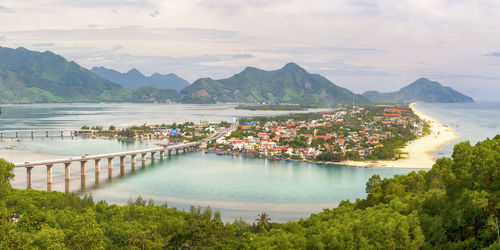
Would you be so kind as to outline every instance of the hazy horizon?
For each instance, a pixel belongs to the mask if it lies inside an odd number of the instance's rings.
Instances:
[[[319,1],[251,0],[175,0],[171,1],[109,0],[68,1],[56,0],[44,0],[28,5],[22,2],[8,0],[0,2],[0,46],[15,48],[20,47],[40,51],[50,50],[89,69],[101,66],[123,72],[136,68],[146,75],[157,73],[173,73],[191,82],[201,77],[226,78],[238,73],[248,66],[269,70],[279,69],[289,62],[295,62],[311,73],[321,74],[336,84],[358,93],[370,90],[377,90],[382,92],[395,91],[421,77],[425,77],[451,87],[478,100],[500,100],[500,18],[497,14],[500,3],[492,0],[478,1],[457,1],[441,0],[431,1],[359,0]]]

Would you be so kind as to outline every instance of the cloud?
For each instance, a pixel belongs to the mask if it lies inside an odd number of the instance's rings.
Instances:
[[[327,62],[309,63],[308,62],[308,66],[313,69],[316,69],[317,72],[328,76],[393,76],[395,73],[386,72],[378,70],[374,67],[363,65],[350,64],[346,62],[342,61],[331,61]]]
[[[278,3],[285,2],[282,0],[198,0],[197,3],[201,6],[206,8],[215,9],[230,9],[234,10],[246,7],[250,7],[267,8]]]
[[[482,80],[495,81],[500,79],[500,77],[492,76],[475,75],[455,74],[434,73],[429,73],[428,76],[433,78],[442,79],[450,79],[448,78],[457,79],[477,79]]]
[[[50,29],[28,30],[4,32],[6,34],[17,36],[20,40],[24,39],[31,40],[48,40],[71,41],[81,41],[104,40],[108,41],[119,40],[125,41],[138,40],[152,40],[167,41],[177,40],[181,41],[192,40],[198,40],[202,41],[231,39],[238,36],[238,32],[218,29],[190,28],[145,28],[137,26],[126,26],[111,28],[97,28],[97,25],[89,28],[67,29]]]
[[[248,53],[244,53],[242,54],[237,54],[232,56],[233,59],[242,59],[249,58],[253,58],[254,56]]]
[[[500,57],[500,52],[492,52],[488,54],[485,56],[489,56]]]
[[[0,13],[2,12],[7,13],[11,13],[15,12],[13,10],[2,5],[0,5]]]
[[[123,7],[146,8],[152,8],[156,6],[151,1],[145,0],[75,0],[71,1],[63,0],[58,0],[51,3],[54,4],[66,6],[85,7]]]
[[[36,44],[32,44],[32,46],[39,47],[52,47],[56,44],[54,43],[34,43]]]
[[[221,78],[230,76],[249,66],[272,70],[282,67],[287,62],[294,61],[311,72],[321,74],[335,82],[361,91],[369,89],[395,90],[423,75],[465,84],[473,82],[475,86],[493,86],[494,79],[500,78],[498,67],[500,32],[498,28],[500,1],[494,0],[461,1],[451,0],[412,0],[408,1],[388,0],[318,0],[312,1],[296,0],[108,0],[39,0],[36,5],[27,5],[21,1],[3,1],[0,6],[0,38],[2,46],[15,47],[22,46],[36,50],[49,49],[88,67],[103,65],[121,70],[137,67],[146,73],[163,73],[174,72],[192,80],[202,76]],[[494,91],[484,91],[485,95],[493,95]]]
[[[150,13],[149,15],[154,18],[155,17],[160,14],[160,12],[156,10],[156,11]]]

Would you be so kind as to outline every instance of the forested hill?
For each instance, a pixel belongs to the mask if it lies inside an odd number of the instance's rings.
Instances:
[[[166,75],[162,74],[156,73],[150,76],[145,76],[138,70],[134,68],[126,73],[122,73],[114,70],[103,67],[94,67],[90,70],[94,73],[110,81],[121,84],[124,87],[130,89],[136,89],[147,86],[151,86],[155,87],[159,89],[172,89],[177,91],[181,91],[185,87],[189,86],[189,82],[183,79],[172,73]]]
[[[354,101],[357,103],[366,103],[370,102],[368,98],[354,93],[344,88],[337,86],[321,75],[309,73],[295,63],[288,63],[283,68],[271,71],[267,71],[251,67],[247,67],[241,72],[227,79],[215,80],[208,78],[203,78],[196,81],[193,84],[181,91],[185,102],[211,103],[220,102],[268,103],[301,103],[305,104],[328,103],[351,103]]]
[[[119,84],[113,83],[98,76],[86,69],[73,62],[68,61],[62,57],[49,51],[43,52],[37,52],[28,50],[24,48],[15,49],[0,47],[0,103],[30,103],[53,102],[111,102],[122,101],[130,98],[130,92],[120,86]]]
[[[413,102],[417,101],[439,103],[452,103],[475,102],[472,98],[461,93],[449,87],[444,87],[438,82],[430,80],[426,78],[421,78],[396,92],[385,93],[381,93],[377,91],[369,91],[362,94],[365,96],[376,102],[388,103],[393,102]]]
[[[489,139],[472,146],[467,141],[455,145],[452,158],[439,158],[432,169],[384,179],[376,175],[371,177],[366,186],[367,198],[353,202],[342,201],[338,208],[328,209],[300,221],[277,224],[265,213],[260,214],[252,226],[238,218],[231,224],[222,224],[219,213],[208,208],[204,209],[192,207],[189,212],[179,211],[139,198],[125,206],[109,205],[105,202],[94,203],[91,197],[80,198],[73,194],[28,190],[15,190],[10,187],[13,165],[0,158],[0,249],[308,249],[499,249],[498,228],[497,220],[500,215],[500,134],[493,139]]]

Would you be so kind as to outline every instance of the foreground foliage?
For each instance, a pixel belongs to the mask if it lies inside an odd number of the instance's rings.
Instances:
[[[173,248],[269,248],[288,249],[292,248],[323,249],[405,249],[430,248],[453,249],[499,247],[497,235],[498,227],[500,184],[500,135],[472,146],[467,142],[456,144],[452,158],[440,158],[430,171],[413,172],[407,175],[382,180],[377,174],[371,177],[366,187],[368,198],[354,202],[344,201],[336,209],[327,209],[304,220],[279,224],[273,223],[266,213],[260,214],[253,226],[249,225],[240,219],[231,224],[223,224],[218,213],[193,207],[189,213],[153,204],[140,199],[125,206],[109,205],[104,202],[94,203],[91,197],[80,197],[68,194],[30,190],[16,190],[10,188],[9,181],[12,177],[12,164],[0,160],[0,249],[11,248],[29,249],[33,248],[46,249],[146,248],[150,249]],[[19,216],[16,223],[12,218],[15,214]]]

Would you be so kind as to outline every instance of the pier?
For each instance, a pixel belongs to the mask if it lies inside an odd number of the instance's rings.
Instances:
[[[71,171],[69,166],[73,163],[80,163],[80,177],[82,190],[85,190],[86,174],[87,166],[93,163],[95,172],[96,182],[99,179],[101,167],[101,160],[107,160],[108,174],[108,179],[112,179],[113,165],[113,159],[118,158],[120,159],[120,177],[125,174],[126,157],[130,159],[130,164],[132,169],[135,170],[136,166],[136,157],[140,156],[141,162],[143,166],[145,165],[147,156],[150,155],[150,158],[153,162],[157,154],[162,158],[167,154],[172,155],[173,153],[177,154],[198,149],[204,143],[221,137],[226,134],[229,130],[225,129],[207,139],[199,141],[175,145],[161,145],[155,148],[131,151],[94,155],[86,155],[79,157],[72,157],[59,159],[36,161],[20,163],[15,163],[15,168],[26,168],[27,178],[26,182],[28,190],[32,188],[32,169],[35,167],[46,167],[47,187],[47,191],[52,191],[52,186],[53,182],[52,177],[52,169],[54,165],[63,164],[65,168],[65,191],[69,193]]]
[[[0,139],[4,139],[4,135],[12,134],[16,136],[15,137],[15,138],[19,138],[22,134],[30,135],[30,137],[40,136],[49,137],[50,133],[54,134],[55,132],[59,136],[63,137],[65,132],[66,133],[70,132],[70,135],[74,135],[82,133],[89,133],[89,134],[93,131],[89,130],[69,129],[48,129],[44,130],[4,130],[0,131]],[[10,138],[14,138],[14,137],[10,137]]]

